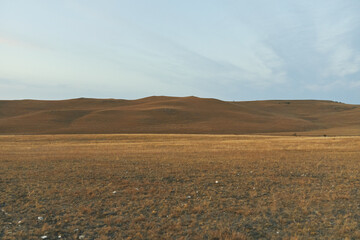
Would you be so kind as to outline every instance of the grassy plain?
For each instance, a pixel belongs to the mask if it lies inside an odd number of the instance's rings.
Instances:
[[[214,135],[140,135],[80,135],[0,136],[0,239],[55,239],[92,239],[360,239],[360,137],[293,137]]]

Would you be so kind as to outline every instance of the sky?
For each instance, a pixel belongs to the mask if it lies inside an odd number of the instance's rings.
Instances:
[[[360,104],[360,0],[301,0],[297,1],[281,0],[185,0],[178,1],[162,0],[63,0],[59,1],[37,0],[0,0],[0,99],[65,99],[82,97],[101,98],[135,99],[155,95],[178,96],[195,96],[239,101],[277,99],[318,99]]]

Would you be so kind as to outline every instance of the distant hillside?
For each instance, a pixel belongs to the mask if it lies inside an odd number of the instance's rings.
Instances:
[[[327,101],[293,100],[285,101],[281,100],[242,102],[228,102],[215,99],[208,99],[193,97],[150,97],[136,100],[94,99],[85,98],[56,101],[22,100],[6,101],[0,101],[0,134],[57,134],[80,133],[194,133],[229,134],[291,134],[295,133],[299,134],[360,135],[360,106]]]

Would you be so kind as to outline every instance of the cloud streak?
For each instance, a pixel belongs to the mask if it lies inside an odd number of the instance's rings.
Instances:
[[[74,93],[82,92],[81,85],[85,85],[92,89],[96,89],[103,85],[112,89],[122,89],[118,95],[108,96],[123,98],[124,95],[134,98],[146,95],[195,95],[228,99],[236,99],[243,96],[253,99],[274,98],[316,98],[318,91],[324,92],[323,98],[332,98],[338,87],[353,101],[360,101],[360,96],[354,92],[360,75],[360,3],[354,0],[321,0],[314,2],[292,2],[280,0],[269,1],[259,0],[250,2],[227,0],[221,2],[200,0],[195,3],[188,0],[177,2],[169,1],[137,2],[111,1],[101,3],[91,0],[85,2],[52,2],[44,1],[39,5],[19,0],[7,3],[0,11],[0,45],[2,68],[0,66],[0,77],[38,84],[45,83],[74,86]],[[24,4],[26,10],[17,8],[19,3]],[[54,9],[59,9],[52,14],[48,14]]]

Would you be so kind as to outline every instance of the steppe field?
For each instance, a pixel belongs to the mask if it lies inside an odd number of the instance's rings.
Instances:
[[[195,135],[147,134],[87,135],[0,135],[0,239],[360,239],[360,137],[314,137],[239,135]]]

